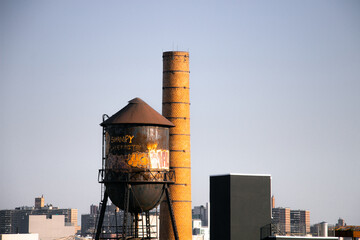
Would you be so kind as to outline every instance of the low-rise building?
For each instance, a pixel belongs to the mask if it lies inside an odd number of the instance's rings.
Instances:
[[[26,226],[27,230],[26,232],[33,233],[38,233],[41,240],[51,240],[56,239],[63,238],[75,235],[75,226],[68,224],[64,224],[65,220],[65,215],[27,215],[27,222]]]
[[[102,237],[108,238],[115,237],[121,234],[124,221],[124,212],[113,204],[111,204],[106,206],[106,211],[105,209],[101,233],[102,231]],[[138,231],[139,237],[145,237],[147,233],[145,228],[150,227],[150,235],[151,239],[158,239],[159,231],[159,213],[156,208],[149,212],[149,226],[146,225],[146,218],[145,213],[139,214],[138,219]],[[81,214],[81,236],[86,237],[94,237],[97,231],[99,215],[98,207],[94,205],[90,205],[90,214]],[[128,215],[127,224],[131,224],[132,219],[129,213]]]
[[[60,209],[49,204],[44,206],[44,198],[40,197],[35,200],[35,207],[18,207],[14,209],[10,210],[0,210],[0,234],[10,234],[25,233],[29,233],[29,225],[32,218],[34,222],[36,218],[37,219],[52,219],[53,216],[61,216],[62,221],[61,226],[65,227],[72,226],[72,233],[69,235],[75,235],[79,228],[77,221],[78,210],[70,208],[68,209]],[[31,216],[40,216],[39,218]],[[65,228],[68,230],[71,228]],[[58,219],[57,217],[54,218]]]
[[[210,239],[210,235],[209,228],[206,226],[202,226],[202,220],[200,219],[193,219],[192,222],[192,240],[208,240]]]
[[[0,234],[0,240],[39,240],[39,234],[37,233],[30,233],[26,234]]]

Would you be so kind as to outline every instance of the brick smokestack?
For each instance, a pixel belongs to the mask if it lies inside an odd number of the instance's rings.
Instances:
[[[191,167],[190,144],[190,100],[189,77],[189,53],[180,51],[163,52],[163,98],[162,115],[176,126],[170,129],[170,169],[174,169],[176,181],[174,185],[170,185],[170,192],[173,203],[173,209],[178,232],[180,240],[192,240],[192,234],[191,189]],[[173,230],[166,200],[161,204],[160,215],[160,240],[165,240],[174,239]]]

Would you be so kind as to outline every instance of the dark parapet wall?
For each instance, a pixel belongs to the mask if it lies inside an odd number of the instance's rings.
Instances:
[[[231,211],[230,206],[230,176],[218,176],[216,177],[210,177],[210,235],[211,239],[222,239],[226,240],[230,239],[230,235],[231,231],[230,226],[230,215]]]
[[[251,175],[229,174],[228,175],[214,176],[210,176],[210,238],[213,240],[219,239],[226,240],[244,239],[249,240],[257,240],[261,239],[261,230],[267,225],[271,223],[271,175]]]

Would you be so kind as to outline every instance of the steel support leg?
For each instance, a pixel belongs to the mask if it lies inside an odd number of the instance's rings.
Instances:
[[[99,240],[100,235],[103,222],[105,212],[108,198],[108,195],[106,191],[104,193],[104,198],[102,202],[102,208],[101,206],[100,216],[98,221],[97,230],[95,238],[95,240]]]
[[[149,211],[147,211],[145,212],[146,220],[146,238],[149,239],[151,238],[151,234],[150,229],[151,231],[150,226],[150,216]]]
[[[136,213],[134,215],[135,222],[134,226],[135,224],[134,230],[134,234],[135,238],[138,238],[139,237],[138,230],[139,215],[140,214]]]
[[[176,223],[174,214],[173,209],[171,197],[170,192],[168,186],[168,184],[165,185],[165,190],[168,203],[169,210],[172,223],[173,230],[174,232],[175,240],[179,240],[179,239]]]
[[[127,236],[128,224],[127,222],[128,218],[129,201],[131,184],[127,184],[127,189],[125,189],[125,202],[124,211],[123,228],[123,240],[125,240]]]
[[[116,239],[119,239],[118,224],[117,217],[118,219],[117,215],[117,211],[115,208],[114,214],[115,218],[115,222],[116,226],[115,227],[116,235]]]

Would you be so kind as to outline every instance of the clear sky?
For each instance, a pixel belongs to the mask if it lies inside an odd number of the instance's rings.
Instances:
[[[126,105],[131,98],[140,97],[161,114],[162,88],[162,52],[169,50],[190,51],[192,175],[192,193],[193,205],[205,204],[209,199],[209,175],[230,173],[272,174],[272,191],[276,198],[276,206],[310,210],[312,223],[323,221],[335,223],[340,216],[349,224],[360,224],[360,1],[340,0],[210,1],[150,1],[32,0],[0,0],[0,209],[11,209],[18,206],[34,205],[34,198],[44,194],[45,202],[61,207],[79,208],[79,213],[89,213],[89,206],[100,202],[100,185],[97,181],[98,170],[101,166],[101,126],[102,114],[112,115]]]

